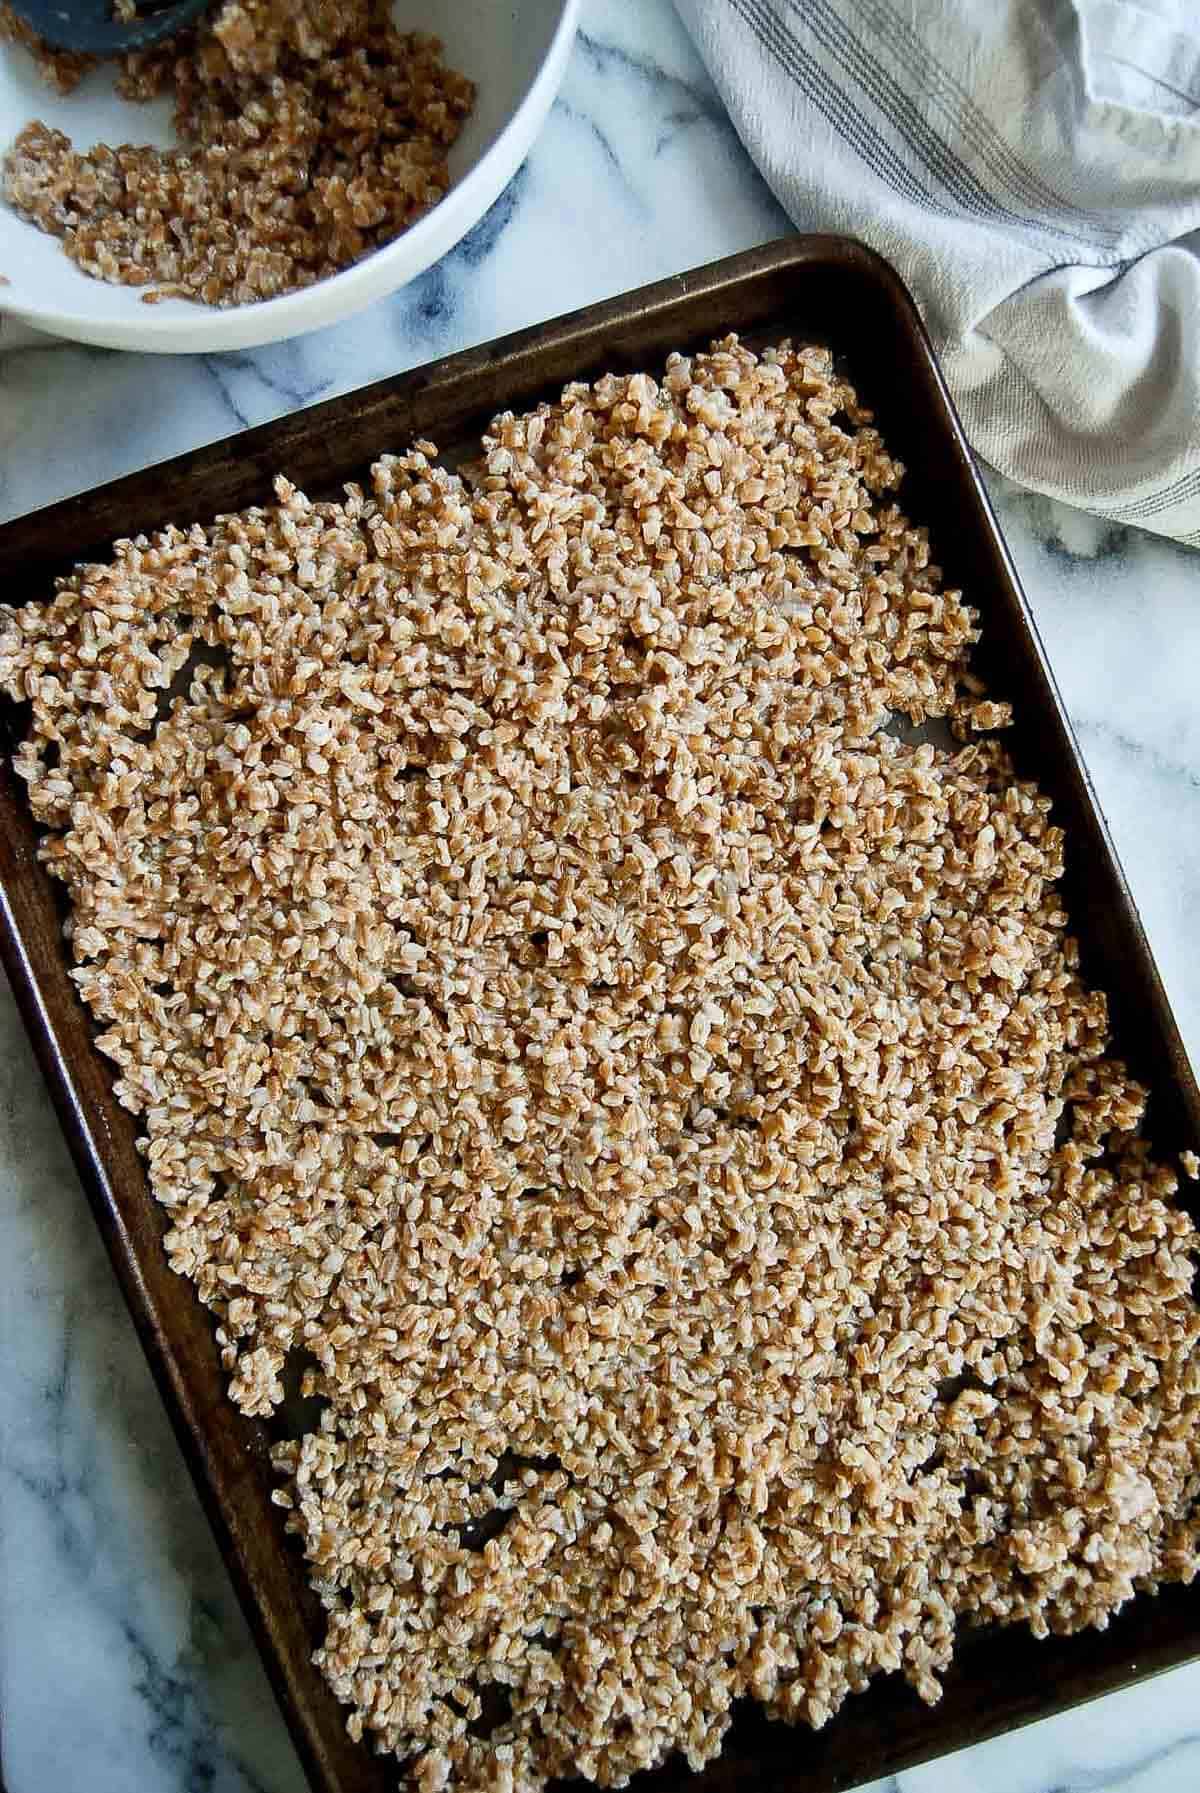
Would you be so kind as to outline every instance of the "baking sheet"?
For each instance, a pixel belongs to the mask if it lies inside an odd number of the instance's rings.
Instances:
[[[973,662],[995,695],[1015,702],[1016,726],[1005,735],[1019,772],[1043,784],[1069,837],[1065,891],[1086,974],[1109,992],[1118,1049],[1154,1091],[1147,1128],[1160,1157],[1200,1143],[1200,1095],[1024,598],[914,309],[898,278],[865,248],[840,238],[795,237],[718,263],[367,388],[37,512],[0,529],[0,589],[9,603],[38,599],[72,563],[103,558],[112,539],[269,500],[277,470],[319,497],[364,474],[371,459],[423,435],[461,456],[497,409],[523,409],[568,381],[613,369],[659,366],[671,350],[695,348],[733,329],[758,344],[787,337],[831,346],[908,470],[900,502],[931,533],[935,558],[982,612],[984,638]],[[18,707],[0,704],[0,950],[118,1277],[315,1793],[380,1793],[399,1784],[398,1768],[346,1737],[343,1713],[309,1659],[323,1627],[299,1549],[272,1503],[268,1449],[275,1427],[246,1419],[226,1399],[210,1318],[186,1283],[169,1272],[160,1242],[166,1221],[149,1191],[135,1147],[136,1125],[111,1096],[111,1069],[91,1045],[91,1024],[71,985],[61,929],[61,894],[35,862],[35,830],[8,754],[24,727]],[[1025,1628],[963,1634],[940,1706],[928,1709],[894,1676],[878,1681],[818,1734],[769,1722],[756,1707],[739,1712],[721,1758],[696,1777],[675,1761],[636,1782],[648,1790],[755,1787],[821,1793],[901,1769],[1200,1655],[1200,1586],[1133,1602],[1105,1631],[1035,1642]]]

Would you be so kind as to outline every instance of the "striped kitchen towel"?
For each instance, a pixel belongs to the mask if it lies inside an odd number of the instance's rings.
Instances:
[[[1014,480],[1084,509],[1200,546],[1200,0],[763,0],[676,0],[743,139],[790,216],[802,228],[847,232],[865,240],[897,266],[919,302],[970,436],[980,455]]]

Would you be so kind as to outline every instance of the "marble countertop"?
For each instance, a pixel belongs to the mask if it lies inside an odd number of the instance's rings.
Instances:
[[[302,1793],[304,1782],[120,1298],[6,989],[0,989],[0,1716],[4,1786],[19,1793]],[[780,235],[788,226],[741,149],[666,0],[589,0],[565,85],[541,138],[508,191],[460,248],[411,287],[339,327],[255,353],[172,359],[106,353],[0,333],[0,519],[473,342]],[[1200,907],[1200,555],[1072,513],[993,481],[993,494],[1186,1037],[1200,1060],[1200,963],[1193,920]],[[1200,1663],[1088,1707],[898,1777],[903,1793],[1193,1793],[1200,1781]]]

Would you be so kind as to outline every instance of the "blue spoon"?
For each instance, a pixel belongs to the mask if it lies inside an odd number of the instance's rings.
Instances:
[[[189,24],[209,6],[211,0],[137,0],[137,16],[125,22],[114,15],[112,0],[10,0],[13,9],[43,40],[56,49],[87,52],[107,57],[152,46]]]

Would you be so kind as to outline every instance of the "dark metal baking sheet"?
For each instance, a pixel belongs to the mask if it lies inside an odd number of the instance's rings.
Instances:
[[[497,409],[521,409],[569,381],[612,369],[659,366],[669,351],[699,346],[733,329],[759,343],[790,337],[832,347],[908,470],[901,498],[910,516],[929,527],[937,560],[982,613],[984,637],[974,662],[995,695],[1013,699],[1018,718],[1007,739],[1019,769],[1049,791],[1068,836],[1067,900],[1088,976],[1109,990],[1118,1049],[1153,1090],[1149,1128],[1160,1155],[1200,1143],[1200,1094],[1018,581],[915,310],[895,273],[862,246],[837,238],[797,237],[700,269],[369,387],[39,511],[0,529],[0,590],[11,603],[44,597],[54,576],[77,562],[104,557],[113,539],[270,500],[272,476],[279,470],[317,496],[363,474],[372,458],[422,435],[460,453]],[[135,1124],[112,1098],[110,1069],[92,1045],[90,1024],[69,980],[58,895],[36,861],[33,824],[7,751],[0,753],[0,949],[79,1170],[170,1415],[243,1602],[315,1793],[381,1793],[397,1784],[397,1768],[347,1738],[343,1714],[310,1661],[321,1623],[299,1551],[270,1500],[269,1428],[238,1414],[226,1397],[209,1315],[164,1260],[162,1219],[135,1149]],[[852,1700],[820,1734],[770,1723],[752,1706],[738,1714],[721,1759],[696,1777],[677,1761],[638,1781],[646,1789],[766,1789],[826,1793],[982,1739],[1200,1654],[1200,1589],[1176,1587],[1134,1602],[1104,1631],[1036,1642],[1024,1628],[964,1634],[939,1707],[928,1709],[893,1675]],[[9,748],[23,721],[10,706],[0,711],[0,747]]]

